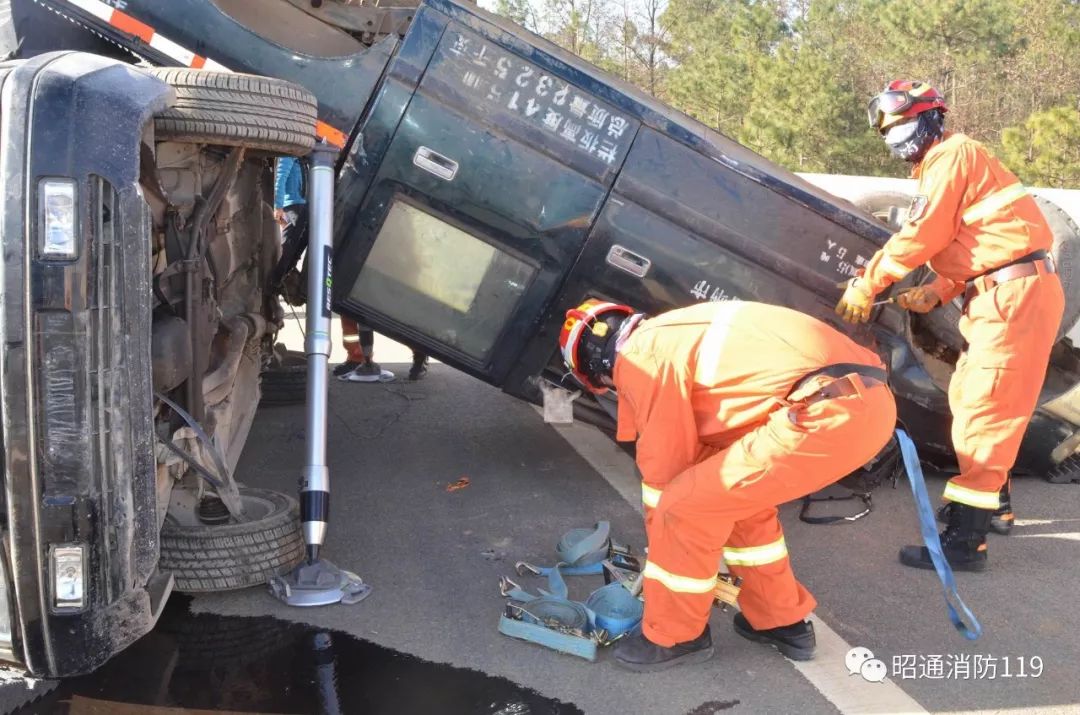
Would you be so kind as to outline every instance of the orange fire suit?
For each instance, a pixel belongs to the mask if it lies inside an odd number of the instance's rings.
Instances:
[[[989,286],[977,279],[958,328],[969,345],[957,364],[948,393],[953,417],[952,438],[961,473],[947,484],[943,498],[978,508],[997,509],[1001,490],[1015,461],[1026,428],[1036,405],[1064,309],[1064,296],[1059,279],[1039,265],[1037,274]],[[920,181],[905,224],[868,263],[863,280],[874,295],[927,261],[938,276],[930,286],[944,304],[963,293],[967,281],[1039,250],[1050,250],[1054,236],[1035,201],[1015,177],[983,145],[963,135],[946,133],[943,139],[929,149],[912,174]]]
[[[827,486],[871,460],[889,440],[896,421],[893,397],[883,382],[870,387],[859,377],[851,377],[858,394],[805,404],[801,400],[834,380],[817,375],[792,392],[795,382],[815,371],[838,362],[880,367],[878,356],[816,319],[786,308],[749,302],[695,304],[643,322],[620,349],[612,376],[618,396],[618,440],[637,440],[637,464],[641,475],[649,550],[644,575],[644,633],[649,640],[665,647],[699,637],[707,622],[718,568],[722,555],[733,574],[744,578],[739,605],[752,627],[760,629],[789,625],[804,619],[817,603],[793,575],[776,506]]]

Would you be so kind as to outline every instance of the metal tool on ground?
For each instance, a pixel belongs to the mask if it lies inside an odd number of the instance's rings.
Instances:
[[[960,597],[952,570],[943,552],[935,523],[935,516],[929,500],[919,458],[914,444],[904,429],[897,429],[896,434],[900,445],[902,458],[911,486],[919,518],[921,534],[944,590],[946,603],[950,620],[956,629],[969,640],[975,640],[980,637],[982,630],[981,624]],[[970,626],[961,619],[958,609],[962,611]]]
[[[329,507],[329,472],[326,459],[328,360],[331,346],[330,335],[332,272],[333,199],[335,150],[320,141],[311,155],[311,164],[309,193],[310,233],[307,251],[308,285],[307,329],[304,344],[308,365],[307,380],[305,465],[300,494],[301,521],[306,548],[306,559],[288,575],[273,577],[269,583],[270,592],[290,606],[313,606],[358,602],[370,594],[371,588],[354,573],[344,570],[318,556],[327,530]]]
[[[583,603],[568,599],[568,589],[561,573],[563,565],[559,564],[548,571],[548,590],[541,589],[539,597],[527,592],[511,579],[504,577],[500,580],[500,594],[510,599],[500,619],[498,629],[503,634],[593,661],[596,657],[598,647],[611,644],[640,625],[643,612],[643,602],[618,583],[610,583],[592,592]]]

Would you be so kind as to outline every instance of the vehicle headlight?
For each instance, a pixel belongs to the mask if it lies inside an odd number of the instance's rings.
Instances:
[[[84,545],[57,545],[51,548],[50,563],[53,584],[54,609],[80,609],[84,606],[85,594],[85,562],[86,550]]]
[[[73,180],[49,178],[39,181],[39,210],[40,250],[42,258],[65,259],[76,258],[76,186]]]

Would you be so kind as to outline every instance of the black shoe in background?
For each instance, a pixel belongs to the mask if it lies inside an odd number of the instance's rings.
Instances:
[[[356,368],[359,367],[360,363],[355,361],[348,360],[334,367],[332,372],[335,377],[338,377],[350,372]]]
[[[947,526],[940,536],[942,551],[953,571],[983,571],[988,567],[986,535],[990,527],[992,510],[980,509],[957,502],[952,502],[940,512],[947,520]],[[916,568],[925,569],[935,569],[927,547],[911,545],[902,547],[899,557],[902,564]]]
[[[816,649],[816,636],[811,622],[803,621],[790,625],[768,629],[757,630],[752,627],[741,612],[734,615],[733,624],[735,631],[741,636],[750,640],[770,645],[776,648],[785,656],[793,660],[806,661],[813,659]]]
[[[990,521],[990,530],[1001,535],[1010,535],[1014,524],[1015,516],[1013,512],[1011,501],[1011,478],[1006,481],[999,494],[999,508],[992,513]]]

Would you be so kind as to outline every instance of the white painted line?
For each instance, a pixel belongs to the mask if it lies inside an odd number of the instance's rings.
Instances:
[[[1080,532],[1055,532],[1057,533],[1034,534],[1015,534],[1016,538],[1050,538],[1074,541],[1080,541]]]
[[[815,660],[807,662],[787,661],[817,689],[819,693],[845,715],[865,713],[919,714],[928,712],[889,678],[879,683],[866,682],[861,676],[849,674],[845,666],[845,656],[852,646],[847,643],[831,628],[817,616],[812,616],[817,640],[817,654]],[[609,483],[638,513],[642,511],[640,482],[637,478],[633,459],[599,430],[581,422],[568,425],[551,425],[583,459]]]

